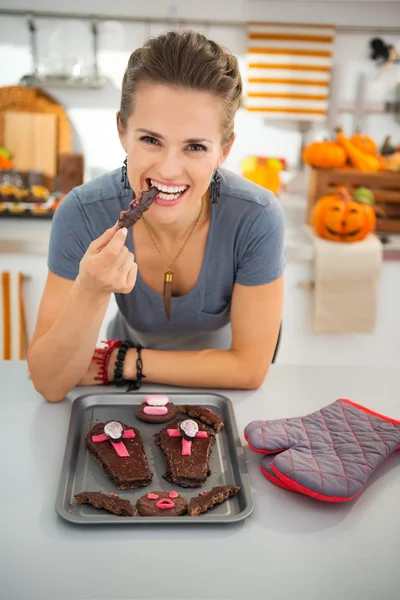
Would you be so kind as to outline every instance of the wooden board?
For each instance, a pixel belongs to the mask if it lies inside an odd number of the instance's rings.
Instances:
[[[57,168],[57,116],[53,114],[45,114],[25,112],[5,112],[4,117],[4,144],[13,154],[13,160],[15,168],[22,171],[35,170],[43,173],[45,186],[53,192]]]

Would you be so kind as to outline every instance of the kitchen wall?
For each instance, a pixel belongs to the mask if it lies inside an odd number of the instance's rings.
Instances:
[[[227,11],[227,2],[201,3],[201,9],[193,2],[176,2],[172,5],[162,0],[149,3],[148,16],[177,15],[183,18],[228,18],[233,21],[241,19],[243,22],[231,26],[187,24],[204,32],[227,47],[239,57],[244,83],[246,79],[246,33],[244,20],[254,18],[271,20],[335,22],[340,26],[356,23],[360,25],[377,24],[377,29],[370,33],[341,31],[337,33],[334,51],[334,90],[339,102],[352,102],[355,96],[358,76],[363,72],[367,77],[370,102],[375,102],[394,94],[386,91],[385,82],[374,81],[375,67],[368,57],[369,40],[380,33],[378,26],[388,25],[388,16],[393,15],[390,24],[399,26],[399,36],[381,33],[386,41],[400,46],[400,18],[394,18],[400,11],[400,3],[353,2],[346,5],[340,2],[265,2],[253,0],[231,2]],[[119,103],[121,81],[130,52],[148,37],[164,31],[168,26],[165,22],[153,23],[126,23],[108,21],[100,23],[100,47],[99,62],[100,72],[108,78],[107,86],[100,90],[67,90],[47,88],[67,110],[75,132],[75,150],[84,154],[86,163],[85,180],[90,179],[121,164],[124,157],[116,132],[115,116]],[[241,109],[236,118],[237,140],[225,166],[236,171],[240,171],[240,162],[246,155],[255,153],[284,156],[293,168],[297,165],[301,144],[301,137],[296,122],[281,123]],[[88,24],[83,21],[37,19],[39,56],[41,60],[56,62],[60,57],[73,62],[78,57],[87,62],[91,56],[91,41]],[[8,58],[0,63],[0,86],[17,84],[20,77],[32,70],[28,33],[25,18],[0,16],[0,56]],[[387,133],[392,133],[394,139],[400,139],[400,124],[395,122],[391,115],[375,114],[367,117],[365,131],[381,142]],[[143,14],[143,4],[134,3],[127,7],[118,1],[111,5],[98,1],[83,5],[86,12]],[[43,0],[12,3],[14,8],[52,9],[51,3]],[[330,134],[323,125],[315,125],[307,135],[307,139],[320,138]],[[353,127],[353,116],[344,113],[338,118],[350,134]],[[68,11],[80,11],[78,2],[68,2]],[[400,67],[385,79],[400,77]]]
[[[109,14],[129,14],[160,18],[160,22],[149,24],[108,21],[100,24],[100,72],[110,79],[103,90],[49,90],[66,108],[74,128],[75,150],[84,152],[86,164],[85,179],[90,179],[103,172],[121,165],[124,157],[116,134],[115,115],[118,108],[122,76],[130,53],[149,36],[164,31],[166,27],[163,17],[174,16],[191,19],[212,19],[215,24],[202,27],[206,34],[228,47],[239,59],[244,79],[246,75],[246,34],[244,22],[248,19],[297,22],[332,22],[341,27],[337,34],[334,51],[334,84],[341,101],[353,101],[359,73],[366,73],[369,83],[369,101],[374,102],[385,96],[383,84],[373,80],[374,67],[368,59],[368,44],[371,37],[380,34],[379,27],[398,26],[399,35],[381,33],[385,40],[400,47],[399,3],[373,1],[344,3],[339,0],[314,2],[243,0],[218,0],[198,2],[176,0],[173,5],[161,0],[146,3],[97,0],[69,0],[67,11]],[[307,180],[301,177],[300,194],[295,197],[281,197],[288,218],[287,243],[289,250],[289,263],[286,274],[285,308],[282,343],[279,354],[279,363],[294,364],[399,365],[400,358],[398,305],[400,296],[400,262],[386,262],[383,269],[379,300],[379,313],[376,331],[372,334],[358,335],[311,335],[311,294],[298,285],[312,279],[313,275],[310,245],[301,237]],[[0,220],[0,264],[2,269],[21,270],[32,278],[25,283],[29,336],[33,332],[38,307],[46,276],[46,252],[50,223],[42,221],[28,223]],[[236,120],[237,141],[225,166],[239,172],[241,159],[248,154],[258,153],[285,156],[293,168],[297,165],[301,139],[295,123],[278,123],[240,110]],[[31,70],[31,61],[26,24],[23,18],[0,15],[0,86],[18,83],[19,78]],[[38,20],[40,57],[54,58],[60,52],[74,61],[74,56],[90,56],[91,46],[88,27],[83,21]],[[400,142],[400,126],[390,114],[368,116],[365,131],[381,142],[387,132]],[[10,8],[54,10],[54,0],[1,0],[1,8],[8,4]],[[352,32],[345,30],[348,25],[376,26],[377,30]],[[325,127],[315,126],[307,139],[329,135]],[[341,122],[350,133],[354,122],[351,115],[342,115]],[[228,19],[235,23],[228,27],[217,23],[218,19]],[[113,314],[116,304],[111,301],[108,316]],[[192,28],[203,29],[193,22]]]

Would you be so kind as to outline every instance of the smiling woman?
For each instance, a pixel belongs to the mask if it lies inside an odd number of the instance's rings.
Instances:
[[[147,382],[193,387],[254,389],[263,383],[272,359],[281,321],[283,298],[283,273],[286,261],[284,250],[284,214],[274,194],[222,167],[235,140],[234,117],[241,103],[242,83],[236,59],[230,52],[197,31],[171,32],[149,40],[131,54],[123,80],[120,109],[117,114],[117,131],[126,156],[123,167],[72,190],[63,201],[54,215],[48,261],[49,272],[28,357],[28,364],[35,387],[48,401],[60,401],[74,385],[113,382],[121,385],[131,381],[137,390],[144,376]],[[94,350],[111,294],[115,294],[119,310],[108,331],[109,340],[103,352]]]

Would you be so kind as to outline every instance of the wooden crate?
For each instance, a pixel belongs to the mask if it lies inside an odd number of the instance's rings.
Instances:
[[[376,204],[384,210],[387,216],[383,218],[379,216],[375,230],[385,232],[400,233],[400,173],[383,172],[373,173],[366,173],[357,170],[325,169],[316,169],[312,168],[310,174],[306,220],[307,224],[311,224],[311,213],[314,205],[320,197],[336,192],[338,184],[346,187],[350,193],[356,188],[362,186],[370,188],[374,195]]]

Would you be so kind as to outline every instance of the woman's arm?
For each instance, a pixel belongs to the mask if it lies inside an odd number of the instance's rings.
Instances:
[[[36,327],[28,352],[28,366],[35,389],[51,402],[57,402],[63,399],[68,391],[80,382],[91,366],[92,359],[100,329],[112,292],[130,293],[135,283],[137,269],[133,256],[124,245],[126,237],[126,230],[118,230],[115,225],[97,239],[92,242],[81,261],[78,277],[74,281],[65,279],[49,272],[39,311]]]
[[[267,284],[256,286],[235,285],[232,298],[231,318],[232,332],[232,342],[230,350],[162,351],[146,349],[142,350],[143,372],[146,377],[145,382],[188,387],[217,388],[257,389],[264,381],[271,363],[276,345],[283,311],[284,280],[283,275],[276,280]],[[137,352],[133,349],[128,351],[125,361],[123,376],[127,379],[135,379]],[[113,351],[110,366],[114,363],[117,351]],[[108,374],[112,376],[112,365]]]

